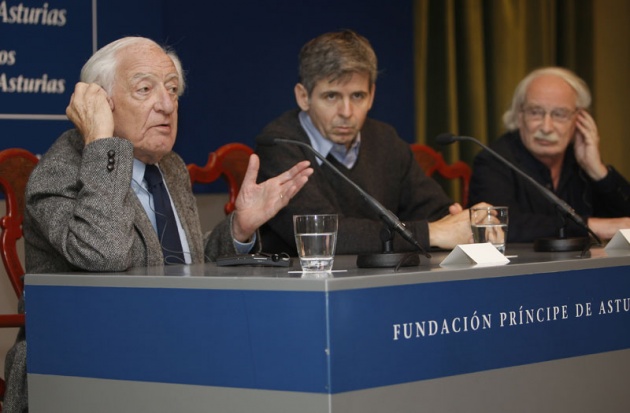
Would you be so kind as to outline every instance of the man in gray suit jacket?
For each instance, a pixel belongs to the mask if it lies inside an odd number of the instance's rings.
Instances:
[[[97,51],[84,66],[66,112],[76,128],[63,134],[41,159],[31,176],[27,189],[24,228],[27,273],[75,271],[123,271],[136,266],[162,265],[166,263],[199,263],[212,260],[219,255],[248,252],[256,247],[257,229],[280,210],[305,184],[312,172],[308,162],[300,162],[287,171],[260,184],[256,184],[259,162],[257,155],[252,155],[236,204],[236,210],[208,234],[202,234],[197,208],[184,162],[172,149],[177,136],[178,100],[184,89],[184,80],[180,61],[174,53],[145,38],[130,37],[118,40]],[[178,253],[180,260],[170,262],[164,253],[154,225],[156,212],[152,205],[152,197],[143,178],[146,165],[158,165],[171,199],[182,248]],[[5,376],[7,384],[4,406],[5,413],[28,411],[26,381],[26,347],[22,330],[7,357]]]

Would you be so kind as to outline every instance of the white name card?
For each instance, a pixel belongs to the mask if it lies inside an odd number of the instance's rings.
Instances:
[[[619,251],[620,250],[630,251],[630,229],[621,229],[617,231],[613,237],[608,243],[605,248],[606,251],[610,251],[615,250]]]
[[[481,266],[504,265],[511,261],[500,252],[490,243],[474,243],[472,244],[465,244],[457,245],[445,259],[440,264],[440,266],[459,265],[472,265]]]

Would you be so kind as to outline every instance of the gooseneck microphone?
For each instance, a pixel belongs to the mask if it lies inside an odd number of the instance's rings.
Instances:
[[[257,144],[265,146],[271,146],[277,144],[283,144],[296,145],[304,148],[311,152],[337,175],[357,190],[367,203],[379,216],[390,229],[396,231],[407,241],[416,247],[425,257],[430,258],[430,256],[415,238],[412,232],[399,220],[397,216],[386,208],[378,201],[370,195],[358,185],[341,172],[321,154],[308,144],[303,142],[298,141],[267,136],[260,136],[255,139]],[[359,255],[358,259],[358,265],[365,267],[395,267],[403,257],[393,253],[388,252],[381,254],[376,254],[380,256],[387,256],[382,259],[365,259]],[[419,260],[409,260],[408,265],[418,265]]]
[[[551,202],[558,208],[563,215],[568,217],[581,227],[591,234],[598,244],[601,245],[601,241],[597,235],[590,229],[581,216],[578,215],[570,205],[556,195],[550,190],[535,180],[516,166],[493,150],[476,139],[468,136],[458,136],[448,133],[444,133],[439,135],[435,138],[435,142],[440,145],[448,145],[458,141],[470,141],[480,146],[494,157],[535,187]],[[560,228],[560,237],[556,238],[545,238],[534,240],[534,249],[537,251],[570,251],[585,250],[589,245],[588,237],[580,237],[566,238],[564,235],[564,228]]]

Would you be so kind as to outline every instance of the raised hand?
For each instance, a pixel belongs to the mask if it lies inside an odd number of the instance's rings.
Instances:
[[[90,84],[79,81],[76,85],[69,104],[66,110],[66,114],[84,138],[86,145],[95,140],[101,138],[112,137],[114,133],[113,104],[104,89],[98,85],[93,83]]]
[[[259,167],[259,157],[253,153],[250,158],[245,177],[235,203],[235,215],[233,221],[233,235],[236,240],[243,242],[248,241],[258,228],[274,216],[287,205],[293,196],[305,185],[313,171],[308,161],[301,161],[287,171],[277,176],[259,184],[256,183]]]
[[[601,160],[599,145],[600,140],[596,123],[590,114],[585,110],[580,110],[577,115],[577,120],[576,125],[577,129],[575,134],[574,149],[576,159],[581,167],[592,179],[597,181],[602,179],[606,176],[608,172],[606,167]]]

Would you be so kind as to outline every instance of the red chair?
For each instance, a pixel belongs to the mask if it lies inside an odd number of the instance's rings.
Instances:
[[[230,143],[222,146],[215,151],[210,153],[206,165],[202,167],[194,164],[187,165],[192,184],[199,183],[210,183],[216,181],[220,176],[227,181],[229,189],[229,201],[225,204],[224,209],[226,215],[232,212],[235,208],[235,201],[239,191],[247,169],[250,155],[254,152],[252,148],[242,143]]]
[[[0,253],[6,271],[17,297],[21,297],[24,286],[23,282],[24,268],[19,258],[17,250],[17,241],[23,236],[22,227],[23,218],[25,207],[25,190],[30,174],[38,162],[38,158],[30,152],[23,149],[12,148],[0,151],[0,191],[4,194],[6,209],[5,214],[0,220]],[[24,314],[0,314],[0,328],[12,328],[24,326],[25,320]],[[0,379],[0,400],[4,395],[5,385],[4,380]]]
[[[464,208],[467,204],[469,191],[469,187],[472,171],[469,165],[462,161],[458,161],[452,164],[447,164],[441,154],[430,147],[425,145],[415,143],[410,145],[412,151],[417,161],[427,176],[431,176],[436,172],[446,179],[460,179],[461,186],[460,201]]]

